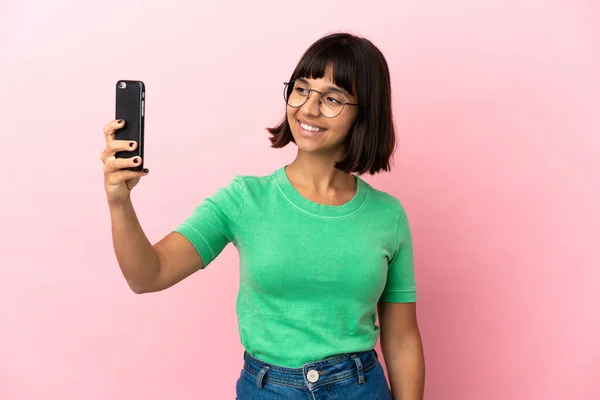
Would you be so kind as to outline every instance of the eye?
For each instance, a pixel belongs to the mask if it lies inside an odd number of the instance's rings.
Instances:
[[[339,95],[334,93],[327,93],[323,98],[325,103],[330,106],[335,107],[341,106],[344,102],[343,98]]]
[[[302,82],[296,82],[294,86],[294,92],[297,96],[298,95],[305,97],[308,96],[308,95],[310,91],[308,86]]]

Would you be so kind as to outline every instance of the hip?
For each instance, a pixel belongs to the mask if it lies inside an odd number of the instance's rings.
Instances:
[[[325,400],[340,399],[351,400],[355,399],[368,400],[391,400],[392,396],[376,350],[343,354],[305,364],[300,368],[288,368],[264,362],[244,352],[244,365],[236,385],[237,400],[275,400],[279,399],[296,400]]]

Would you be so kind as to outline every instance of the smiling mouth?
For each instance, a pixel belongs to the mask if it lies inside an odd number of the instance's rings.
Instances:
[[[327,129],[308,124],[302,121],[298,120],[299,123],[301,128],[307,131],[317,133],[325,131]]]

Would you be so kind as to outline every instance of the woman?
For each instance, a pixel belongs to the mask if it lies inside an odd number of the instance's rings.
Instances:
[[[399,200],[366,184],[357,174],[387,172],[395,145],[389,72],[383,54],[368,40],[340,32],[320,39],[307,50],[284,88],[286,115],[278,127],[270,128],[272,147],[280,148],[293,141],[298,149],[296,160],[266,176],[239,176],[200,204],[185,221],[154,246],[148,241],[137,220],[129,192],[148,171],[120,170],[140,163],[138,158],[114,159],[115,151],[135,149],[136,143],[115,141],[114,132],[123,126],[123,121],[113,121],[104,128],[107,144],[102,156],[105,173],[105,187],[111,214],[114,249],[125,278],[135,294],[163,290],[210,264],[230,241],[237,247],[240,258],[240,283],[237,308],[241,341],[245,348],[244,365],[236,387],[238,399],[392,399],[421,399],[423,395],[424,367],[422,345],[416,319],[416,292],[411,235],[406,214]],[[390,390],[374,347],[380,334],[391,386]],[[378,311],[381,328],[375,325]]]

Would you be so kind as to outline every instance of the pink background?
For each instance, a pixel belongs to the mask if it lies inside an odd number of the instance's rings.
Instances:
[[[104,146],[102,127],[114,117],[114,83],[119,79],[142,79],[147,85],[147,165],[152,171],[135,190],[134,201],[144,229],[154,243],[185,218],[199,202],[237,174],[265,174],[292,160],[296,149],[270,150],[265,129],[283,116],[282,87],[305,48],[326,33],[344,29],[370,38],[386,54],[391,70],[399,147],[393,173],[365,179],[400,198],[408,211],[415,239],[419,293],[418,309],[427,362],[426,399],[597,399],[600,371],[600,271],[600,166],[600,78],[600,8],[597,1],[340,1],[298,2],[263,1],[227,3],[187,1],[168,6],[158,1],[3,1],[0,5],[0,196],[0,266],[0,399],[233,399],[242,360],[235,310],[238,279],[236,251],[230,245],[212,266],[164,292],[138,296],[129,291],[114,258],[99,155]]]

